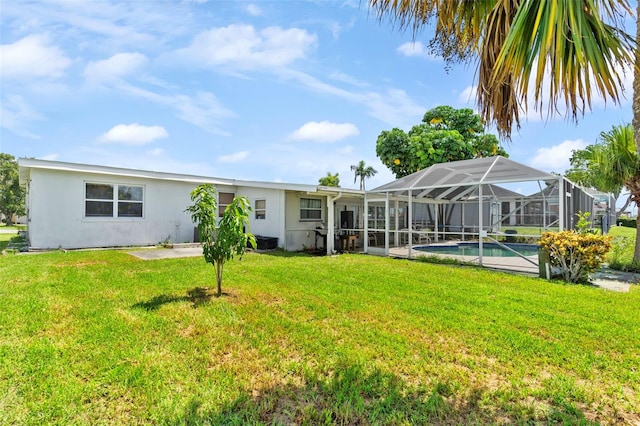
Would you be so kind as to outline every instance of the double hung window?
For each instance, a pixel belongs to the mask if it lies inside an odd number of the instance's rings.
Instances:
[[[266,200],[262,199],[260,200],[255,200],[254,213],[255,211],[255,219],[266,219]]]
[[[224,212],[229,204],[231,204],[235,196],[235,194],[233,193],[221,192],[218,195],[218,215],[220,218],[223,217]]]
[[[321,199],[307,198],[300,198],[300,221],[320,221],[322,218],[322,203]]]
[[[114,184],[92,183],[85,183],[85,217],[111,217],[126,218],[135,217],[139,218],[143,217],[143,200],[144,190],[143,186]]]

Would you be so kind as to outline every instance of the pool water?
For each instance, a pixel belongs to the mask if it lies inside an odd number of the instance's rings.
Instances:
[[[471,256],[479,256],[479,243],[470,242],[468,243],[458,243],[454,245],[434,245],[413,247],[414,250],[430,253]],[[483,243],[483,256],[492,257],[517,257],[517,255],[495,243]],[[504,244],[524,256],[533,256],[538,254],[538,246],[534,244]]]

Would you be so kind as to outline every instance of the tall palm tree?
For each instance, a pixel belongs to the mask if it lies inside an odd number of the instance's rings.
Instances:
[[[633,101],[632,105],[633,115],[632,124],[635,131],[635,136],[636,150],[640,155],[640,70],[640,53],[637,49],[635,52],[635,70],[633,84]],[[638,1],[636,13],[636,48],[640,43],[640,3]]]
[[[598,167],[601,182],[611,187],[622,184],[629,190],[631,201],[640,207],[640,156],[637,151],[634,135],[634,128],[628,124],[626,125],[613,126],[611,130],[600,134],[600,143],[603,148],[595,151],[594,160]],[[636,219],[637,228],[636,233],[636,243],[634,251],[634,261],[640,261],[640,214]]]
[[[370,166],[366,166],[365,161],[361,160],[357,165],[351,165],[351,171],[354,171],[354,185],[359,177],[360,179],[360,190],[365,190],[365,179],[369,178],[377,174],[377,170]]]
[[[450,62],[478,60],[477,100],[480,112],[485,122],[495,124],[500,135],[509,139],[513,125],[520,127],[520,113],[526,111],[530,80],[535,77],[532,90],[535,107],[541,112],[546,101],[548,107],[547,114],[566,108],[567,113],[575,120],[591,105],[592,98],[596,93],[617,103],[622,89],[622,68],[634,61],[635,40],[622,29],[621,17],[632,11],[627,0],[487,0],[480,1],[458,0],[369,0],[370,5],[381,20],[388,17],[402,29],[411,27],[415,34],[432,20],[435,25],[435,35],[430,44],[431,48]],[[640,109],[640,98],[637,104]]]

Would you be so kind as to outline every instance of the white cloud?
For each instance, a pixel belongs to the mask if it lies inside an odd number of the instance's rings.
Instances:
[[[530,162],[530,166],[549,172],[553,172],[562,173],[570,167],[570,159],[573,150],[584,149],[588,144],[580,138],[576,140],[566,140],[559,144],[549,147],[537,148],[536,154]]]
[[[318,37],[298,28],[283,29],[279,27],[268,27],[259,31],[249,25],[230,25],[202,32],[195,37],[189,47],[176,51],[175,55],[182,61],[209,67],[227,67],[243,70],[258,69],[286,66],[297,60],[305,57],[309,49],[315,45]]]
[[[0,45],[0,62],[2,65],[0,72],[3,78],[28,78],[32,77],[53,78],[59,78],[63,76],[64,72],[71,64],[71,60],[65,56],[63,52],[57,47],[51,45],[47,36],[43,35],[33,34],[21,39],[14,43]]]
[[[149,156],[156,157],[163,155],[165,151],[161,148],[155,148],[155,149],[147,151],[147,153]]]
[[[418,42],[408,42],[404,43],[397,48],[396,51],[401,54],[408,57],[418,57],[434,61],[438,61],[440,59],[438,57],[431,54],[427,49],[422,42],[416,41]]]
[[[34,121],[42,121],[44,117],[25,101],[23,97],[19,95],[12,95],[0,100],[0,126],[21,137],[32,139],[38,139],[41,137],[33,133],[28,130],[28,124]]]
[[[348,123],[334,123],[327,121],[317,122],[313,121],[305,124],[291,134],[287,139],[294,140],[307,140],[317,142],[333,143],[350,136],[354,136],[359,134],[359,130],[354,124]]]
[[[347,146],[340,148],[337,151],[337,153],[343,155],[350,154],[354,151],[354,147],[350,145],[347,145]]]
[[[309,89],[320,93],[337,97],[362,106],[366,109],[369,115],[386,123],[398,127],[410,126],[421,119],[426,108],[413,100],[404,90],[391,88],[383,92],[370,91],[366,92],[346,90],[324,82],[308,74],[290,69],[279,69],[278,74],[281,78],[295,80]]]
[[[476,98],[477,94],[477,86],[468,86],[458,95],[458,99],[460,103],[466,104],[471,103],[475,103]]]
[[[118,88],[128,94],[148,100],[174,109],[179,119],[194,125],[208,132],[225,136],[230,134],[219,127],[219,122],[224,119],[232,118],[236,116],[234,112],[228,109],[217,99],[215,95],[209,92],[199,92],[195,96],[179,95],[163,95],[128,84],[120,84]]]
[[[122,78],[137,71],[145,65],[148,61],[146,56],[137,52],[132,53],[120,53],[112,56],[106,60],[94,61],[88,63],[84,71],[84,77],[91,82],[106,82]]]
[[[262,10],[258,5],[254,4],[250,4],[246,6],[246,10],[249,15],[254,16],[259,16],[262,14]]]
[[[215,125],[220,119],[234,117],[235,114],[223,106],[217,98],[212,93],[206,92],[200,92],[193,97],[182,95],[178,95],[172,100],[173,106],[178,112],[177,116],[181,119],[208,131],[214,133],[225,135],[229,135],[229,133],[221,130]]]
[[[99,143],[118,143],[128,145],[143,145],[151,143],[155,140],[168,137],[168,133],[162,126],[146,126],[134,123],[129,125],[122,124],[116,125],[98,139]]]
[[[39,157],[39,159],[51,161],[57,161],[60,157],[61,156],[57,153],[52,153],[50,154],[49,154]]]
[[[223,163],[234,163],[239,162],[247,158],[250,152],[246,151],[241,151],[235,153],[218,157],[217,161]]]
[[[355,18],[351,18],[351,20],[345,24],[343,24],[336,22],[329,22],[329,30],[332,34],[334,40],[338,40],[342,32],[352,29],[354,26],[356,21]]]
[[[421,105],[417,104],[404,90],[398,89],[390,89],[382,93],[372,92],[366,93],[362,98],[361,103],[367,107],[370,115],[382,121],[398,126],[403,126],[409,122],[415,124],[415,118],[422,117],[426,109]]]
[[[366,87],[370,85],[367,82],[360,80],[354,77],[339,71],[334,71],[328,75],[329,78],[338,81],[352,85],[358,87]]]

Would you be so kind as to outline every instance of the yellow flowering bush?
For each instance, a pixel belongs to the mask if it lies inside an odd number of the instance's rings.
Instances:
[[[574,283],[588,278],[588,274],[599,268],[604,261],[606,255],[611,248],[612,237],[588,232],[579,232],[572,230],[558,232],[547,232],[542,235],[539,241],[539,246],[548,251],[550,259],[551,266],[558,268],[561,272],[562,278],[565,281]]]

